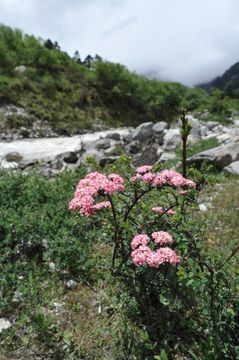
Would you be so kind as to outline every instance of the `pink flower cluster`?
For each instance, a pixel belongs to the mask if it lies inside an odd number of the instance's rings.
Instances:
[[[143,265],[147,265],[150,267],[158,268],[161,265],[168,262],[173,265],[175,265],[180,262],[180,259],[177,255],[171,248],[167,247],[162,247],[155,251],[152,251],[148,245],[150,238],[147,234],[137,234],[133,239],[131,243],[132,252],[131,255],[133,263],[137,266]],[[170,245],[174,242],[170,234],[164,231],[160,231],[152,233],[152,238],[157,245]]]
[[[172,215],[176,214],[176,211],[175,211],[171,209],[167,210],[160,206],[155,206],[157,207],[153,207],[152,210],[153,211],[158,213],[162,213],[160,214],[164,213],[168,215]]]
[[[196,184],[192,181],[185,178],[179,173],[175,171],[167,170],[162,170],[159,174],[155,174],[151,172],[153,166],[145,165],[136,169],[136,175],[131,178],[131,182],[132,181],[142,180],[149,184],[157,186],[162,185],[167,185],[175,187],[179,187],[186,186],[193,188],[196,188]]]
[[[120,176],[116,174],[111,174],[106,176],[98,172],[94,172],[87,175],[84,179],[80,180],[75,192],[74,197],[71,201],[69,205],[69,210],[74,210],[79,209],[81,214],[87,217],[89,217],[96,213],[99,210],[106,207],[110,207],[111,205],[109,201],[104,201],[96,204],[94,198],[98,195],[104,195],[111,194],[115,192],[120,192],[124,191],[124,179]]]
[[[152,233],[152,238],[153,238],[155,243],[158,244],[163,245],[167,244],[171,245],[173,242],[172,236],[167,232],[163,231],[160,231]]]

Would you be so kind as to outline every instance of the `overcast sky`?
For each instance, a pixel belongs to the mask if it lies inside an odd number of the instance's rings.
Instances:
[[[99,54],[105,59],[123,64],[139,73],[146,73],[162,79],[177,81],[190,85],[210,80],[216,76],[222,74],[226,69],[239,60],[239,0],[44,0],[0,0],[0,23],[21,29],[27,33],[57,41],[63,50],[73,55],[74,51],[78,50],[82,59],[88,54]]]

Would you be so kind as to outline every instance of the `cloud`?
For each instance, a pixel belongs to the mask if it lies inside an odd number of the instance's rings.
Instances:
[[[67,51],[72,55],[78,49],[82,58],[89,54],[93,55],[97,53],[108,60],[123,63],[132,70],[157,77],[179,81],[189,85],[209,80],[225,71],[230,65],[239,60],[239,49],[237,45],[239,32],[239,0],[147,0],[86,0],[50,0],[46,1],[34,0],[0,0],[0,22],[11,26],[21,28],[27,33],[58,41],[63,50]]]

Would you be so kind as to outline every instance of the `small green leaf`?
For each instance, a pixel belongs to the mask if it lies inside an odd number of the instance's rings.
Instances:
[[[169,299],[165,298],[161,293],[160,296],[160,302],[164,305],[166,306],[170,304],[170,303]]]

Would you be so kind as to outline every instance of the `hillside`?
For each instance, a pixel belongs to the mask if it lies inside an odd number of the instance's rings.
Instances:
[[[89,54],[83,62],[80,58],[77,50],[73,58],[66,53],[60,50],[58,43],[47,40],[38,39],[33,36],[24,34],[22,31],[1,25],[0,30],[0,120],[1,130],[23,127],[29,128],[38,120],[48,123],[56,134],[65,134],[70,135],[81,132],[84,130],[97,129],[107,126],[137,125],[146,121],[156,122],[162,120],[170,122],[177,118],[182,106],[193,110],[199,107],[206,108],[210,97],[202,89],[190,89],[178,83],[172,83],[148,79],[128,70],[123,65],[106,61],[97,55],[93,58]],[[7,105],[13,105],[18,108],[15,112],[6,110]]]
[[[218,77],[212,81],[198,86],[206,91],[208,91],[213,88],[218,88],[226,92],[227,95],[233,96],[238,98],[239,86],[239,62],[237,62],[228,69],[223,75]]]

